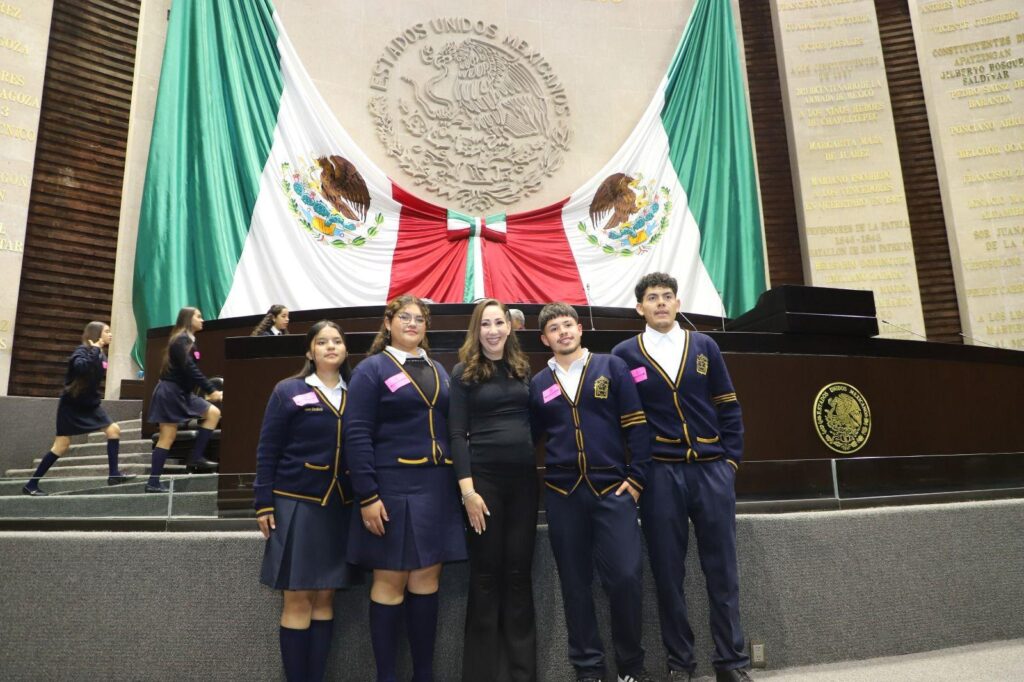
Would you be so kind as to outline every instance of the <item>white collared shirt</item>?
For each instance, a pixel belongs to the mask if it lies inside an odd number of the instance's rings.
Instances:
[[[333,388],[327,387],[319,377],[314,373],[304,378],[305,383],[310,386],[320,390],[336,410],[340,409],[343,391],[348,389],[345,380],[339,376],[339,383]]]
[[[686,332],[679,327],[678,323],[674,321],[672,329],[666,333],[662,333],[647,325],[643,334],[643,340],[644,346],[651,357],[665,372],[672,381],[676,378],[682,358],[682,354],[686,343]]]
[[[283,335],[283,332],[279,329],[274,326],[271,326],[270,330],[272,335],[276,336],[279,335]]]
[[[400,364],[404,365],[406,361],[412,354],[406,352],[398,349],[395,347],[390,345],[386,347],[386,351],[393,355]],[[428,364],[431,364],[426,352],[423,348],[419,347],[417,348],[418,354],[415,356],[427,360]]]
[[[584,348],[581,357],[574,361],[570,366],[568,370],[563,369],[554,356],[548,360],[548,366],[555,374],[555,376],[565,393],[573,400],[575,399],[583,373],[584,367],[590,354],[588,349]]]

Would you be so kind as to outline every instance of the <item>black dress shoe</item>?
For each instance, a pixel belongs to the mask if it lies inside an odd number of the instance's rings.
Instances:
[[[110,486],[121,484],[129,481],[136,478],[138,476],[135,474],[126,474],[118,473],[117,475],[109,476],[107,479],[107,485]]]
[[[22,494],[30,496],[46,496],[49,494],[44,491],[38,488],[31,488],[27,485],[22,488]]]
[[[746,669],[734,669],[732,670],[716,670],[715,676],[716,682],[754,682]]]
[[[191,474],[198,473],[209,473],[216,472],[218,468],[218,463],[204,458],[200,458],[194,461],[186,463],[186,471]]]
[[[145,493],[169,493],[170,491],[169,487],[161,482],[154,486],[148,483],[147,483],[145,487]]]

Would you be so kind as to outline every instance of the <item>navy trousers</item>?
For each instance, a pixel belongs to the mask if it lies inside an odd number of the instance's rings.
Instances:
[[[569,497],[548,489],[545,498],[549,535],[559,575],[568,633],[569,659],[579,677],[603,677],[605,669],[604,652],[598,629],[592,590],[594,567],[610,602],[612,636],[618,675],[637,673],[643,668],[644,652],[641,642],[642,626],[642,550],[637,508],[628,492],[616,497],[613,492],[599,498],[582,482]]]
[[[648,471],[645,490],[640,499],[642,524],[657,590],[662,638],[671,669],[693,672],[696,666],[694,655],[694,636],[688,621],[683,585],[689,536],[688,517],[693,523],[700,563],[705,577],[709,603],[711,632],[715,648],[713,664],[717,671],[749,667],[749,658],[744,652],[744,639],[739,616],[739,587],[736,547],[734,468],[723,459],[707,463],[654,461]]]

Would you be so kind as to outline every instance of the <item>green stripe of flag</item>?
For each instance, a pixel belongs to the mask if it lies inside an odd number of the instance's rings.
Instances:
[[[764,261],[759,207],[752,145],[731,4],[722,0],[698,0],[668,73],[662,120],[669,142],[669,156],[681,185],[687,193],[690,207],[701,233],[700,256],[714,284],[722,295],[727,315],[734,317],[750,309],[765,288]]]
[[[180,306],[199,306],[208,319],[216,317],[228,295],[236,266],[242,251],[259,190],[260,176],[271,149],[283,84],[271,1],[267,0],[175,0],[171,14],[161,74],[138,232],[133,297],[138,339],[132,355],[141,366],[145,355],[146,329],[172,324]]]

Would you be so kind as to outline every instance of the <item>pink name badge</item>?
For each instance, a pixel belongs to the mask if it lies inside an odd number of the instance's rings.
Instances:
[[[107,370],[108,368],[108,363],[105,359],[103,362],[102,360],[102,366],[104,370]]]
[[[631,374],[635,383],[639,383],[647,379],[647,373],[646,368],[641,366],[631,370]]]
[[[392,393],[396,392],[400,388],[410,383],[410,378],[404,373],[401,372],[396,374],[385,380],[385,384]]]
[[[310,392],[293,396],[293,402],[300,407],[308,405],[317,404],[319,401],[318,397],[315,392]]]
[[[193,351],[193,355],[195,360],[199,360],[201,356],[199,351]]]
[[[559,385],[555,384],[545,390],[542,394],[543,401],[545,404],[553,400],[561,395],[561,390]]]

